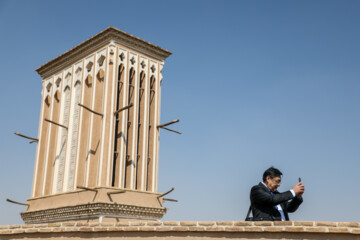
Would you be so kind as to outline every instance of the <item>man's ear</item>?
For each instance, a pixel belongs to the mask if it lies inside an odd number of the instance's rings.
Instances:
[[[266,183],[270,181],[271,177],[270,176],[266,176]]]

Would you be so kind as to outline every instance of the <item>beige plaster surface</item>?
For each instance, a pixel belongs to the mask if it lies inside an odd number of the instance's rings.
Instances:
[[[49,119],[50,113],[50,103],[48,104],[44,101],[46,101],[46,96],[43,102],[43,104],[44,112],[42,117],[40,120],[42,123],[42,127],[41,131],[38,145],[39,153],[38,152],[39,157],[37,165],[37,169],[35,177],[34,175],[34,180],[37,184],[33,186],[35,188],[35,192],[34,196],[36,197],[42,195],[43,179],[44,175],[42,174],[44,173],[45,159],[46,150],[47,150],[45,146],[48,140],[48,135],[49,123],[45,122],[46,121],[42,120],[46,118]]]
[[[53,175],[53,171],[56,155],[56,145],[58,130],[59,127],[55,126],[52,126],[51,129],[50,136],[52,136],[52,138],[50,138],[49,146],[49,150],[48,157],[47,157],[45,185],[44,194],[47,195],[51,194],[52,188]],[[54,95],[53,100],[53,108],[52,121],[57,122],[59,122],[60,102],[60,94],[58,90]]]
[[[159,194],[139,191],[125,190],[125,193],[111,194],[111,200],[107,193],[115,192],[125,189],[110,188],[94,188],[98,191],[81,190],[59,194],[36,198],[32,198],[28,199],[29,206],[27,211],[34,211],[46,209],[62,207],[67,206],[73,206],[77,205],[90,203],[95,202],[101,202],[110,203],[112,202],[124,204],[144,206],[147,207],[162,207],[162,198],[158,199]]]
[[[79,131],[79,141],[77,150],[79,155],[78,161],[77,184],[79,186],[86,186],[86,171],[90,152],[88,148],[88,141],[89,141],[88,137],[90,126],[90,119],[91,113],[83,108],[80,111],[82,115],[82,119],[79,126],[81,126],[81,131]],[[92,89],[93,83],[91,73],[87,73],[86,82],[85,80],[83,95],[84,93],[82,105],[86,106],[90,106],[92,97]]]

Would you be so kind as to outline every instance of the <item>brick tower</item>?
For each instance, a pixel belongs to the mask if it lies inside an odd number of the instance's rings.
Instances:
[[[157,179],[158,149],[162,71],[164,61],[171,52],[112,27],[110,27],[38,68],[37,72],[41,75],[43,87],[37,149],[31,198],[27,200],[28,208],[21,215],[25,223],[36,223],[75,220],[93,221],[131,219],[160,219],[165,213],[162,195],[157,192]]]

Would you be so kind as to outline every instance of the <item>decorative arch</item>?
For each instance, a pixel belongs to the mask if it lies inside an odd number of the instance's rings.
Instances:
[[[104,71],[103,69],[100,69],[97,74],[97,78],[99,81],[103,81],[104,79],[104,74],[105,76]]]
[[[58,102],[60,101],[60,94],[59,90],[56,90],[55,94],[54,95],[55,100]]]

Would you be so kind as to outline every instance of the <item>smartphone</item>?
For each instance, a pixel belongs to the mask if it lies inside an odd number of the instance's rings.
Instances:
[[[299,184],[301,182],[301,178],[299,176]]]

